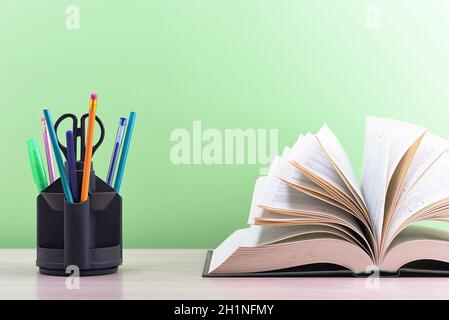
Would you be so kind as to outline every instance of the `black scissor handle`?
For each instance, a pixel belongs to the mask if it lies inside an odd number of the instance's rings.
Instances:
[[[66,113],[59,117],[56,121],[54,125],[54,130],[55,128],[56,135],[58,142],[59,147],[67,160],[67,149],[59,140],[58,134],[57,134],[60,123],[64,120],[68,118],[72,118],[72,130],[74,137],[74,142],[75,154],[76,156],[77,148],[77,134],[78,129],[77,124],[78,120],[76,116],[75,115],[70,113]]]
[[[78,127],[78,118],[74,114],[68,113],[59,117],[55,123],[54,127],[57,134],[58,128],[62,121],[68,118],[72,118],[72,130],[74,137],[74,141],[75,155],[77,152],[77,138],[80,137],[81,141],[81,153],[79,161],[83,161],[85,156],[85,143],[86,137],[85,133],[86,129],[85,122],[86,118],[88,118],[88,114],[81,115],[80,123],[80,127]],[[100,136],[98,141],[93,147],[92,152],[92,156],[98,148],[102,143],[104,139],[105,133],[105,129],[103,124],[100,118],[96,116],[95,121],[99,124],[100,128]],[[60,142],[57,136],[59,147],[67,160],[67,148]]]
[[[86,139],[85,134],[85,122],[88,117],[88,114],[83,114],[80,119],[81,123],[81,127],[79,128],[80,132],[81,140],[81,156],[80,160],[83,161],[85,156],[85,143]],[[100,128],[100,136],[98,141],[93,145],[92,152],[92,156],[93,156],[98,148],[102,143],[104,139],[105,133],[105,129],[103,124],[101,120],[97,115],[94,120],[99,124]]]

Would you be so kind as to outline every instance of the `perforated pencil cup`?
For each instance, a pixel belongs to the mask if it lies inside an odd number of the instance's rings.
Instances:
[[[80,276],[99,275],[114,273],[122,263],[122,198],[114,189],[101,179],[91,170],[91,175],[88,200],[82,203],[68,203],[65,199],[60,179],[56,180],[39,194],[37,198],[37,258],[36,263],[41,273],[51,275],[70,275],[67,266],[72,271],[74,267],[78,268]],[[81,184],[83,162],[77,162],[77,179]]]

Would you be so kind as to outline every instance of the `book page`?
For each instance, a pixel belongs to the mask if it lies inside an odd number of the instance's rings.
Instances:
[[[388,133],[388,123],[383,119],[371,116],[367,116],[366,120],[364,152],[363,161],[362,188],[362,192],[374,230],[375,237],[380,240],[383,222],[383,218],[388,179],[388,152],[389,148]]]
[[[355,201],[351,192],[346,185],[337,172],[327,156],[324,152],[315,136],[311,134],[307,134],[306,136],[300,136],[290,152],[288,160],[311,173],[313,176],[317,177],[349,199]]]
[[[262,216],[264,209],[260,208],[258,205],[261,194],[262,195],[264,187],[265,182],[267,178],[268,177],[258,177],[256,181],[253,192],[253,197],[252,197],[250,210],[249,217],[247,223],[251,225],[255,223],[255,218]]]
[[[384,247],[387,248],[393,240],[397,234],[410,224],[417,221],[425,219],[434,219],[445,207],[449,202],[449,154],[443,154],[424,174],[412,189],[401,201],[392,219],[390,227],[385,238],[385,242]]]
[[[378,239],[382,238],[381,237],[385,218],[388,222],[392,211],[395,207],[411,160],[418,146],[419,141],[423,136],[425,132],[425,128],[399,121],[391,119],[368,116],[366,122],[366,126],[364,160],[362,187],[362,191],[375,227],[375,232]],[[408,157],[403,158],[407,154]]]
[[[281,227],[259,226],[252,226],[249,228],[241,229],[237,230],[221,243],[214,251],[210,266],[211,271],[219,265],[223,263],[229,255],[233,253],[238,247],[253,247],[269,245],[286,239],[308,234],[321,234],[325,233],[335,235],[355,244],[357,244],[357,242],[350,238],[342,231],[330,226],[312,225],[288,226]]]
[[[408,170],[421,141],[421,137],[408,149],[398,164],[394,173],[390,180],[388,185],[385,203],[384,216],[384,221],[382,233],[384,235],[387,231],[391,222],[392,217],[396,209],[397,204],[399,200],[400,194],[401,189],[405,180]]]
[[[419,223],[408,227],[404,230],[395,238],[380,267],[383,271],[395,270],[410,262],[418,260],[431,260],[449,262],[449,230],[446,228],[432,226]]]
[[[274,157],[272,161],[267,175],[270,176],[276,175],[275,174],[278,169],[281,158],[281,157],[277,155],[277,156]]]
[[[390,146],[388,161],[388,181],[390,181],[399,163],[404,155],[410,148],[419,138],[425,134],[426,130],[425,128],[412,124],[404,122],[397,120],[387,118],[383,120],[386,121],[389,128],[389,148]]]
[[[231,245],[239,240],[229,239],[229,244],[225,247],[220,245],[213,253],[208,273],[241,273],[270,271],[317,263],[328,263],[340,265],[350,269],[358,273],[366,272],[366,268],[373,264],[373,260],[365,250],[359,246],[340,237],[329,233],[313,233],[302,235],[294,241],[271,245],[250,247]],[[298,254],[298,252],[305,252],[308,254]]]
[[[392,119],[386,119],[389,124],[389,148],[390,146],[388,165],[388,186],[384,214],[384,232],[388,226],[397,204],[399,200],[400,194],[408,171],[425,133],[425,128],[404,122]]]
[[[327,125],[324,125],[318,132],[316,136],[324,152],[326,153],[337,172],[348,188],[352,192],[360,207],[360,209],[365,211],[366,207],[364,202],[362,193],[354,172],[352,164],[340,142],[334,134],[328,127]]]
[[[253,191],[253,196],[251,202],[250,211],[247,223],[251,225],[255,223],[255,218],[261,216],[265,210],[258,206],[259,200],[263,193],[264,188],[267,177],[263,176],[256,179],[256,182]],[[268,171],[268,176],[274,177],[277,171],[280,164],[281,157],[285,157],[290,153],[290,148],[286,147],[283,151],[283,156],[275,156],[272,162]]]
[[[324,225],[296,225],[292,226],[277,227],[267,226],[250,226],[251,240],[251,244],[246,244],[246,246],[262,246],[272,244],[280,241],[284,241],[290,238],[296,237],[300,235],[311,233],[328,233],[337,235],[349,241],[354,242],[353,240],[348,237],[349,236],[342,231],[332,227]]]
[[[317,223],[325,220],[323,216],[313,216],[313,217],[309,215],[301,217],[295,216],[295,217],[277,214],[270,211],[261,207],[260,204],[264,202],[263,197],[266,193],[265,188],[271,188],[276,191],[278,187],[283,182],[274,177],[263,176],[258,178],[255,185],[253,194],[248,222],[248,224],[252,225],[257,224],[257,220],[262,221],[283,222],[287,222],[287,220],[292,220],[304,222],[313,222]],[[282,191],[285,190],[284,186],[278,188]]]
[[[306,194],[335,206],[352,214],[362,221],[365,225],[366,223],[364,218],[354,211],[353,206],[348,205],[347,202],[336,195],[327,191],[320,186],[316,184],[306,176],[290,162],[285,157],[281,157],[278,162],[279,164],[275,175],[288,185],[298,191]]]
[[[251,204],[249,217],[247,223],[251,225],[256,223],[255,219],[262,217],[266,219],[269,217],[275,218],[279,216],[270,212],[260,206],[260,204],[264,202],[263,197],[276,200],[284,199],[287,203],[291,199],[296,202],[301,202],[301,192],[291,188],[275,176],[271,175],[272,176],[263,176],[258,178],[255,184]],[[273,162],[269,170],[273,175],[276,167],[279,163],[279,159]],[[309,210],[318,208],[315,206],[300,206],[304,209],[308,209]],[[326,203],[322,203],[320,200],[316,200],[316,203],[326,205]],[[315,220],[319,221],[320,219],[315,217]],[[269,196],[274,193],[276,195]],[[326,208],[330,208],[328,204]],[[271,203],[269,200],[267,203]]]
[[[254,225],[261,226],[271,226],[277,228],[285,228],[291,226],[313,226],[317,225],[322,226],[327,226],[338,230],[346,235],[346,238],[349,237],[351,241],[358,244],[362,247],[374,258],[374,254],[370,240],[368,239],[360,228],[351,226],[350,224],[343,222],[337,223],[333,218],[318,217],[308,216],[288,215],[271,212],[267,210],[264,210],[259,217],[255,217],[254,221],[255,221]]]
[[[306,220],[313,220],[338,223],[347,226],[358,233],[364,235],[356,219],[353,215],[327,203],[303,193],[297,191],[287,185],[276,177],[266,177],[261,198],[257,198],[258,206],[266,210],[281,214],[294,216],[290,218],[302,218]],[[259,214],[263,213],[259,211]]]
[[[288,160],[290,155],[291,149],[287,147],[278,162],[277,169],[274,175],[281,179],[285,183],[299,191],[315,197],[345,210],[355,215],[365,223],[366,223],[366,219],[361,215],[359,214],[357,209],[353,203],[342,195],[338,194],[333,187],[325,187],[321,181],[319,184],[312,180],[303,173],[294,165]]]
[[[249,227],[244,229],[240,229],[235,231],[227,238],[214,250],[210,264],[209,271],[213,271],[219,266],[226,261],[226,259],[234,253],[240,245],[244,245],[254,243],[254,240],[251,239],[251,232]]]
[[[449,148],[449,141],[445,139],[439,137],[428,132],[426,132],[415,154],[409,169],[403,186],[401,192],[400,199],[402,199],[407,192],[413,187],[422,176]]]
[[[283,180],[295,186],[312,191],[317,194],[321,194],[328,197],[332,196],[329,193],[309,179],[287,160],[287,158],[281,157],[279,160],[277,169],[274,173],[274,175]]]
[[[259,206],[263,206],[288,211],[295,212],[331,214],[335,214],[343,212],[346,216],[350,214],[334,206],[296,190],[290,187],[285,183],[276,177],[266,177],[266,179],[263,190],[262,195],[258,200],[259,202]]]
[[[434,203],[446,198],[449,193],[449,154],[444,153],[423,175],[419,181],[415,185],[405,196],[401,201],[393,217],[391,226],[393,230],[406,221],[422,209],[423,209]]]

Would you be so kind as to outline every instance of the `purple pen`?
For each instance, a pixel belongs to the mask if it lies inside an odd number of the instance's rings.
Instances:
[[[113,178],[114,176],[120,149],[123,140],[125,129],[127,119],[125,117],[121,117],[120,119],[116,137],[114,144],[113,151],[111,159],[107,176],[106,181],[108,184],[112,186],[113,182]]]
[[[74,140],[74,136],[72,130],[66,131],[67,154],[67,160],[68,174],[70,186],[71,189],[74,202],[78,202],[79,201],[79,197],[78,195],[79,193],[77,185],[76,164],[75,153]]]
[[[41,122],[42,128],[45,151],[46,156],[49,179],[50,184],[54,182],[55,180],[55,175],[53,159],[51,149],[51,144],[49,134],[47,129],[47,125],[45,119],[46,118],[41,118]]]

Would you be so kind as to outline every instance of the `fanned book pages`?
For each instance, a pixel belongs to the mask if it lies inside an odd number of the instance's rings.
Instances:
[[[248,222],[251,227],[236,231],[208,255],[203,276],[285,275],[290,274],[304,275],[349,273],[362,275],[378,269],[381,273],[396,274],[410,272],[449,274],[449,156],[446,152],[449,148],[449,142],[428,132],[422,127],[391,119],[367,116],[366,123],[362,178],[361,184],[357,179],[350,161],[340,142],[330,129],[325,125],[315,134],[309,133],[300,135],[292,147],[285,148],[283,154],[274,158],[268,175],[257,179],[254,190]]]

